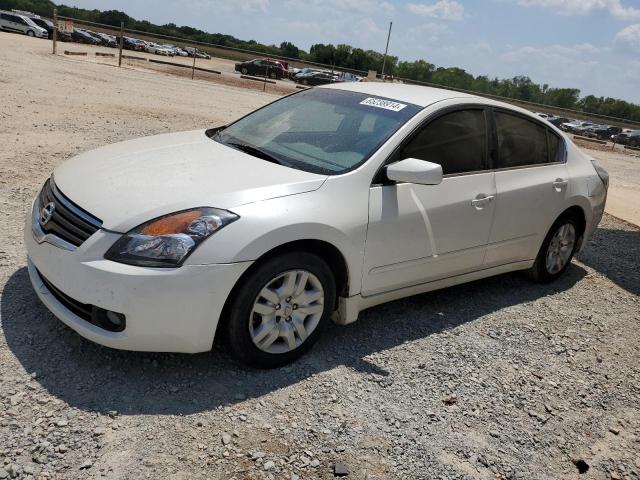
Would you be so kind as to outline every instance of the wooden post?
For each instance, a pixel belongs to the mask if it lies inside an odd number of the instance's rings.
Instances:
[[[266,91],[267,78],[269,73],[269,64],[270,66],[268,59],[267,61],[267,65],[265,74],[264,79],[263,87],[263,91]]]
[[[120,35],[119,50],[119,55],[118,66],[121,67],[122,59],[122,53],[124,38],[124,23],[125,22],[121,21]]]
[[[196,53],[195,46],[194,48],[193,53],[194,57],[193,55],[192,73],[192,80],[194,79],[195,71]]]
[[[57,34],[58,25],[57,12],[57,8],[54,8],[53,15],[53,32],[52,36],[53,46],[52,54],[54,55],[56,54]]]

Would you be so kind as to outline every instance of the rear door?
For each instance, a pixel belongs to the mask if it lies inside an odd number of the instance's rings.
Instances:
[[[569,177],[566,165],[566,147],[562,138],[541,122],[519,113],[507,110],[493,109],[497,154],[497,167],[495,175],[497,194],[495,217],[485,261],[486,267],[534,259],[544,238],[552,224],[565,208],[569,185]]]

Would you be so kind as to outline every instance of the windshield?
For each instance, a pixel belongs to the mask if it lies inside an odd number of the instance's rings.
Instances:
[[[310,89],[284,98],[248,115],[215,134],[214,140],[258,157],[293,168],[315,173],[334,175],[344,173],[364,163],[387,139],[420,110],[419,106],[359,93],[332,89]]]

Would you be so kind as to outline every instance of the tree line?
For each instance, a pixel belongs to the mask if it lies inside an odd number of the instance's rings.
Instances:
[[[553,88],[546,84],[539,85],[526,76],[519,76],[509,79],[490,78],[483,75],[475,76],[460,68],[452,67],[448,68],[438,67],[424,60],[401,61],[395,56],[387,56],[385,61],[382,54],[373,50],[365,50],[347,45],[313,44],[308,52],[287,41],[278,45],[266,45],[253,40],[242,40],[230,35],[206,32],[189,26],[178,26],[173,23],[158,25],[145,20],[137,20],[118,10],[91,10],[63,5],[55,5],[51,0],[0,0],[0,9],[19,9],[50,17],[56,6],[60,15],[118,27],[122,21],[126,28],[156,34],[179,37],[195,41],[257,52],[270,56],[283,57],[330,65],[338,68],[365,71],[374,70],[380,73],[385,62],[385,73],[395,77],[508,98],[614,117],[640,122],[640,105],[618,99],[591,95],[580,97],[580,90],[575,88]]]

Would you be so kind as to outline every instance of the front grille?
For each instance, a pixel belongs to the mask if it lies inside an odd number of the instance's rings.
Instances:
[[[48,221],[43,222],[43,215],[40,215],[39,222],[43,232],[55,235],[69,243],[75,246],[79,246],[102,226],[102,221],[86,212],[63,195],[57,188],[51,177],[44,185],[39,195],[39,210],[51,204],[52,213]]]

